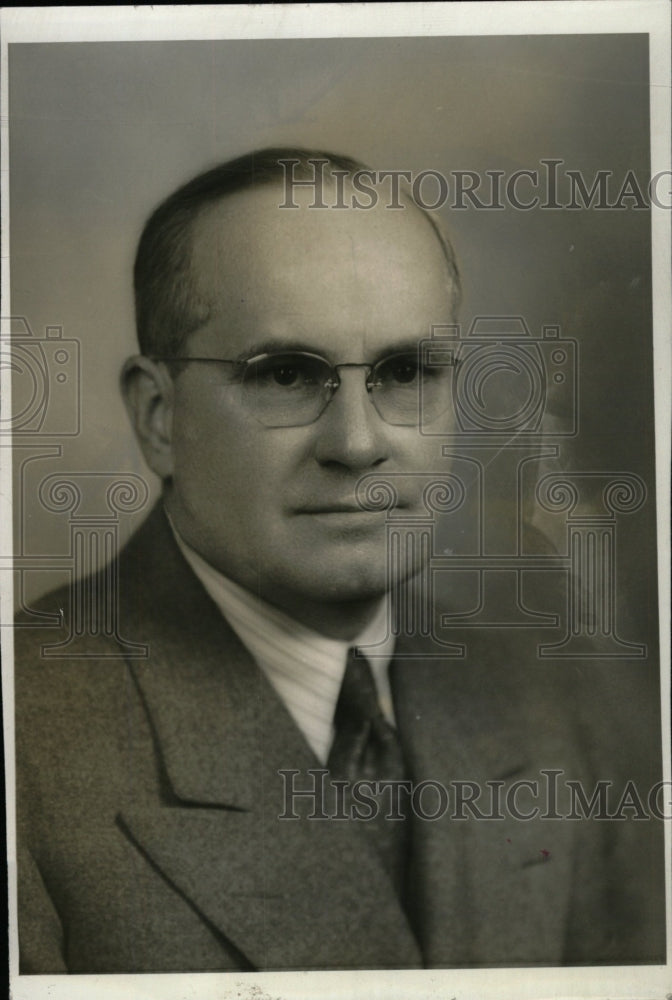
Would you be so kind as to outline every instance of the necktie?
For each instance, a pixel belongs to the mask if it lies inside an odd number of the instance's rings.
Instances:
[[[334,716],[335,736],[327,764],[333,778],[356,782],[404,781],[406,776],[402,751],[396,730],[388,723],[379,704],[374,680],[369,662],[354,647],[348,651],[346,668]],[[375,819],[361,821],[373,840],[400,896],[403,896],[405,868],[410,824],[406,820],[405,810],[408,802],[408,794],[403,790],[391,799],[389,790],[371,796],[367,787],[367,795],[375,800],[378,808]],[[393,820],[392,815],[401,816]]]

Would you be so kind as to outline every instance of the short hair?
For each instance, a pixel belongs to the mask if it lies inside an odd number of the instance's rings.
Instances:
[[[149,217],[140,237],[134,265],[134,282],[136,325],[140,349],[145,355],[170,357],[179,353],[189,335],[208,321],[211,307],[200,296],[191,265],[193,226],[203,210],[226,197],[245,190],[284,180],[286,175],[283,161],[293,161],[293,177],[305,180],[315,176],[314,160],[322,160],[331,170],[346,171],[349,176],[368,169],[365,164],[347,156],[320,151],[286,147],[273,147],[252,152],[223,163],[195,177],[166,198]],[[460,277],[452,245],[430,214],[414,202],[429,222],[438,239],[447,263],[450,279],[448,293],[453,309],[457,310],[460,294]]]

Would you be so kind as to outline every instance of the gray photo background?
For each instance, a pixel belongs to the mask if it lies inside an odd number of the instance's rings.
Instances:
[[[68,550],[68,519],[45,510],[36,487],[51,472],[137,473],[158,493],[134,442],[118,392],[117,377],[124,358],[135,350],[131,282],[132,257],[143,222],[157,202],[193,174],[233,155],[271,144],[298,144],[348,153],[378,168],[420,171],[539,169],[541,158],[559,158],[591,180],[597,170],[609,169],[617,179],[634,169],[645,184],[650,164],[647,35],[323,39],[10,45],[9,62],[10,209],[12,316],[24,316],[38,339],[52,325],[80,344],[80,433],[48,441],[62,447],[58,458],[16,448],[15,525],[22,552],[47,559]],[[650,231],[647,211],[475,211],[442,212],[460,261],[465,293],[461,321],[466,328],[475,315],[522,315],[537,336],[543,323],[554,323],[580,344],[580,435],[562,446],[558,469],[633,472],[645,481],[649,494],[641,510],[619,523],[619,597],[624,613],[623,637],[656,646],[656,601]],[[66,578],[64,569],[34,570],[24,576],[26,603]],[[119,521],[122,537],[129,535],[150,504]]]

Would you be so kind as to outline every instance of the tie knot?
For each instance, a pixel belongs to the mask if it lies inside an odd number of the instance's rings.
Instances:
[[[352,724],[353,722],[374,724],[383,718],[383,714],[378,699],[376,686],[370,664],[367,658],[362,655],[356,647],[351,647],[348,651],[345,671],[335,712],[334,721],[337,727],[346,722]]]

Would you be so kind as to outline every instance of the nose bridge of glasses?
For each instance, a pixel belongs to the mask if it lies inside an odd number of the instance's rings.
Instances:
[[[355,425],[368,425],[372,417],[366,413],[376,414],[378,418],[385,419],[379,405],[378,394],[372,391],[378,386],[373,380],[372,374],[376,366],[372,363],[345,362],[331,365],[332,374],[324,386],[328,391],[328,397],[324,403],[322,411],[333,402],[334,397],[342,384],[339,369],[364,369],[365,379],[366,397],[361,395],[361,385],[357,378],[353,379],[348,387],[344,391],[344,397],[339,393],[340,404],[339,408],[343,414],[347,414],[347,425],[352,433]]]
[[[324,440],[340,454],[342,459],[351,462],[370,461],[372,452],[376,452],[381,444],[379,422],[384,420],[377,404],[376,394],[372,392],[371,371],[375,366],[368,363],[345,362],[331,365],[332,375],[325,387],[328,391],[327,398],[323,400],[321,414],[328,413]],[[362,374],[354,371],[341,380],[341,369],[364,369],[366,394],[361,383]]]
[[[372,379],[373,364],[367,363],[343,362],[345,363],[334,364],[332,367],[334,373],[327,384],[330,389],[334,392],[339,388],[341,381],[339,370],[344,368],[353,369],[365,369],[366,373],[366,378],[365,385],[369,394],[374,386]]]

